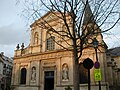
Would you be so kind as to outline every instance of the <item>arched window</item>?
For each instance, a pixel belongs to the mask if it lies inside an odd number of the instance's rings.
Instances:
[[[38,32],[35,32],[34,37],[34,44],[37,45],[39,41],[39,37]]]
[[[80,84],[84,84],[88,83],[88,73],[87,69],[84,68],[83,63],[80,63],[79,66],[79,72],[80,78],[79,82]]]
[[[21,73],[20,84],[26,84],[26,78],[27,72],[26,68],[22,68],[21,71]]]
[[[46,49],[49,50],[54,50],[55,48],[55,38],[56,37],[52,36],[48,38],[47,38],[46,42],[47,40],[46,45]]]

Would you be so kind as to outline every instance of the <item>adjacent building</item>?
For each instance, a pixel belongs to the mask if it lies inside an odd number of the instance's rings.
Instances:
[[[1,52],[0,55],[0,90],[10,90],[11,82],[12,73],[13,59],[6,56],[5,56],[3,52]]]
[[[107,63],[108,67],[111,67],[107,70],[111,70],[108,72],[112,74],[112,76],[109,83],[110,83],[110,87],[113,88],[110,90],[119,90],[120,86],[120,47],[114,47],[116,48],[112,48],[107,51],[107,57],[109,58]],[[108,75],[110,75],[109,73]]]

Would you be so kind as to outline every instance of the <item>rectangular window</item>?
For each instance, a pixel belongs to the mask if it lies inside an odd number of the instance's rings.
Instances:
[[[51,37],[47,39],[47,50],[54,50],[55,48],[55,38],[56,37],[52,36]]]

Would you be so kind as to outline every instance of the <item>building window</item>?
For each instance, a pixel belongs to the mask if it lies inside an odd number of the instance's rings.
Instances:
[[[79,71],[80,69],[79,73],[80,77],[79,75],[80,81],[79,79],[80,82],[78,83],[83,84],[89,83],[88,82],[88,73],[87,69],[84,68],[83,63],[80,63],[79,66]]]
[[[6,64],[4,64],[3,69],[3,75],[6,75],[6,68],[7,70]]]
[[[21,71],[21,73],[20,84],[26,84],[26,76],[27,72],[26,68],[22,68]]]
[[[48,38],[47,41],[47,47],[46,45],[47,50],[54,50],[55,48],[55,38],[56,37],[52,36]]]
[[[35,32],[34,37],[34,44],[37,45],[39,41],[39,37],[38,32]]]

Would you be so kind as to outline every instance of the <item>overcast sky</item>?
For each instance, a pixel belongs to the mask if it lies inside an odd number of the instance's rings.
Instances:
[[[26,27],[25,20],[22,18],[21,18],[19,14],[21,13],[21,8],[20,6],[15,4],[16,2],[16,0],[0,0],[0,52],[4,52],[6,56],[13,57],[14,53],[15,48],[16,50],[16,45],[18,44],[25,43],[25,45],[26,47],[29,43],[30,38],[29,40],[30,33],[26,31],[29,30]],[[104,39],[107,44],[109,48],[117,46],[120,46],[120,31],[119,33],[120,29],[120,26],[116,26],[109,34],[108,36],[108,34],[104,36]]]
[[[16,46],[19,42],[20,45],[23,41],[26,45],[28,45],[29,39],[29,32],[27,32],[27,30],[25,22],[21,16],[20,18],[21,7],[15,4],[16,2],[16,0],[0,0],[0,52],[4,52],[6,56],[13,57],[14,53],[15,48],[16,50]]]

